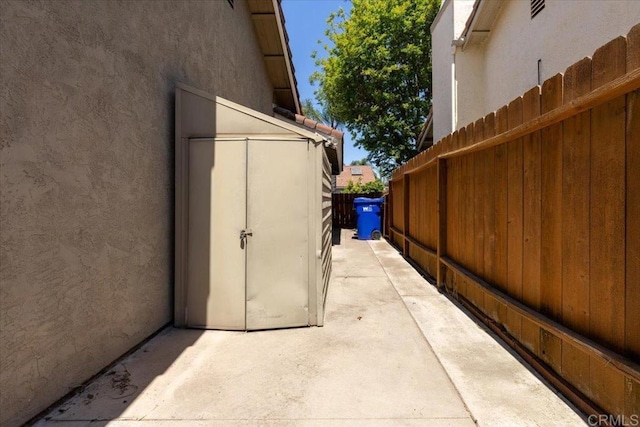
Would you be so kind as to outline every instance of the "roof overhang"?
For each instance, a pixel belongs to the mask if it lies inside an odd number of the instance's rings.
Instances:
[[[327,125],[317,122],[299,114],[294,113],[281,107],[274,107],[275,117],[287,121],[296,126],[307,131],[312,131],[326,139],[325,152],[332,167],[332,174],[337,175],[341,173],[343,169],[343,158],[344,142],[343,144],[344,133]]]
[[[484,42],[489,36],[493,26],[504,4],[504,0],[476,0],[471,13],[460,38],[463,40],[462,48]]]
[[[432,146],[434,141],[433,140],[433,106],[430,110],[421,130],[420,134],[418,135],[416,147],[417,147],[418,151],[422,151]]]
[[[288,109],[297,113],[301,112],[300,104],[291,52],[288,42],[289,41],[285,26],[285,19],[280,4],[280,0],[248,0],[248,4],[257,37],[262,51],[267,72],[273,87],[275,104]]]

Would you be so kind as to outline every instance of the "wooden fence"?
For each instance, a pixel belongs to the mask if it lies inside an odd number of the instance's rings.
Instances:
[[[378,193],[374,194],[332,194],[332,204],[333,226],[335,228],[356,228],[356,216],[353,207],[353,200],[358,197],[362,197],[377,198],[382,196]]]
[[[631,416],[640,411],[640,27],[636,25],[626,37],[617,38],[574,65],[495,112],[451,134],[392,173],[388,200],[387,237],[402,249],[403,254],[436,279],[438,287],[460,301],[487,324],[585,412]]]

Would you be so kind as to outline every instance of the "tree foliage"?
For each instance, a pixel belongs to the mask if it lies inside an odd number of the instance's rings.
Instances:
[[[328,105],[334,117],[342,121],[354,136],[356,145],[369,151],[371,160],[386,177],[394,168],[416,154],[415,141],[431,103],[431,46],[430,26],[437,13],[440,4],[440,0],[352,0],[351,14],[348,18],[342,8],[329,16],[326,34],[331,43],[323,47],[328,53],[327,57],[315,59],[320,70],[312,75],[311,81],[318,84],[317,98]]]
[[[384,189],[384,185],[380,179],[363,184],[360,177],[356,183],[351,179],[341,193],[346,194],[367,194],[382,193]]]
[[[358,166],[369,165],[369,161],[368,158],[365,157],[365,158],[359,160],[355,160],[351,161],[350,166]]]

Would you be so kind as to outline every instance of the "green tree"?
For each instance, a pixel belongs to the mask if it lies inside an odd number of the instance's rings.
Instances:
[[[352,0],[351,14],[348,18],[342,8],[329,16],[326,34],[331,43],[323,46],[329,55],[321,59],[314,54],[319,70],[312,75],[311,82],[318,85],[316,96],[322,102],[326,102],[334,116],[344,123],[354,136],[356,146],[369,150],[369,158],[384,176],[388,176],[393,169],[416,154],[415,140],[431,105],[431,77],[430,26],[439,9],[440,0]]]
[[[355,160],[351,161],[350,166],[357,166],[368,165],[369,163],[369,162],[368,158],[364,158],[360,160]]]

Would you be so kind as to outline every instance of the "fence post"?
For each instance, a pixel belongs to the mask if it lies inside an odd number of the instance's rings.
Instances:
[[[409,242],[408,237],[410,237],[409,223],[410,189],[410,178],[409,174],[403,174],[403,188],[404,192],[403,203],[403,215],[404,219],[403,224],[403,254],[405,257],[409,257]]]
[[[437,256],[437,286],[440,291],[447,289],[444,283],[445,275],[445,266],[442,262],[442,257],[446,255],[446,242],[447,214],[446,209],[447,203],[446,198],[447,182],[446,159],[438,158],[437,163],[437,198],[438,208],[437,213],[438,217]]]
[[[390,227],[393,227],[393,182],[392,178],[389,182],[389,190],[387,193],[387,197],[384,204],[385,214],[384,218],[385,234],[384,236],[392,242],[393,242],[393,232]]]

